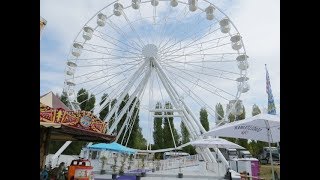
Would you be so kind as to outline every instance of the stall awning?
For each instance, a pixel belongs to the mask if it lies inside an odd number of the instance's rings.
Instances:
[[[115,140],[115,136],[113,136],[105,134],[77,128],[75,127],[65,125],[61,124],[53,123],[40,122],[40,127],[45,128],[50,131],[50,139],[48,140],[55,141],[78,141],[99,142],[111,142]]]
[[[107,150],[114,151],[122,153],[135,154],[137,151],[133,149],[129,148],[115,142],[109,144],[105,143],[101,143],[92,145],[88,147],[89,149],[100,150]]]

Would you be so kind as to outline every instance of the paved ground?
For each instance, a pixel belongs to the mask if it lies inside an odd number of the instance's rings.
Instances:
[[[223,179],[224,174],[207,171],[203,166],[192,166],[194,167],[190,167],[182,168],[181,171],[183,174],[183,179],[187,179],[208,180],[219,179]],[[141,180],[179,180],[182,178],[178,178],[179,169],[170,169],[172,170],[161,171],[151,172],[147,172],[146,177],[141,177]],[[111,175],[109,174],[102,175],[96,174],[95,176],[95,180],[111,180]],[[128,177],[126,178],[122,177],[124,178],[119,178],[119,180],[133,180],[136,178],[134,177]]]

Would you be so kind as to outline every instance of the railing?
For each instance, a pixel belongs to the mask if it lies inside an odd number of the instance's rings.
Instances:
[[[195,172],[203,176],[211,176],[213,175],[218,176],[222,176],[226,173],[226,169],[222,163],[213,163],[209,162],[199,161],[199,156],[195,155],[190,156],[175,158],[163,160],[154,160],[154,161],[138,159],[129,160],[127,159],[125,163],[122,163],[122,158],[118,158],[116,165],[116,172],[118,173],[121,167],[123,168],[124,172],[127,172],[139,170],[151,171],[152,170],[156,172],[167,171],[177,172],[180,171],[184,173],[189,173],[190,168]],[[113,173],[113,168],[114,162],[113,158],[109,158],[106,162],[104,169],[107,173]],[[101,160],[91,160],[91,163],[94,168],[94,172],[99,172],[102,168],[102,164]],[[186,167],[188,170],[184,170]]]

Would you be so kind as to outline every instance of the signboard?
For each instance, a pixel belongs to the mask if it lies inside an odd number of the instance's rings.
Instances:
[[[107,123],[102,121],[93,114],[91,112],[85,111],[67,111],[61,108],[55,109],[45,105],[40,102],[40,122],[46,122],[57,123],[70,126],[76,127],[78,128],[101,133],[105,133],[107,125]]]

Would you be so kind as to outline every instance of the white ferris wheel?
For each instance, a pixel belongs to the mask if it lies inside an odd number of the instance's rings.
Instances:
[[[85,102],[77,102],[77,93],[79,89],[83,88],[96,97],[96,103],[93,111],[99,118],[99,112],[108,107],[109,111],[103,120],[112,123],[107,132],[109,134],[116,130],[121,118],[127,116],[117,135],[124,134],[125,138],[130,138],[131,129],[137,115],[146,122],[148,127],[142,126],[142,128],[148,128],[148,142],[152,137],[153,117],[174,117],[174,121],[180,121],[184,123],[190,134],[190,139],[198,139],[205,130],[199,120],[199,114],[200,108],[205,107],[209,115],[215,116],[215,103],[227,104],[231,107],[222,118],[228,117],[229,113],[239,114],[241,105],[240,95],[249,90],[247,71],[249,66],[245,49],[240,33],[226,14],[208,0],[131,0],[119,0],[109,4],[96,13],[92,18],[87,21],[74,40],[67,61],[64,89],[74,110],[79,109],[79,105]],[[159,101],[162,105],[169,101],[173,109],[166,109],[163,105],[159,109],[154,108]],[[120,109],[120,104],[125,99],[126,105]],[[209,148],[196,150],[198,151],[207,152]],[[117,141],[126,145],[125,141],[121,141],[118,136]],[[135,113],[132,107],[140,108]],[[213,158],[208,155],[206,161]],[[99,103],[103,96],[103,103]],[[115,103],[109,103],[115,99]]]

